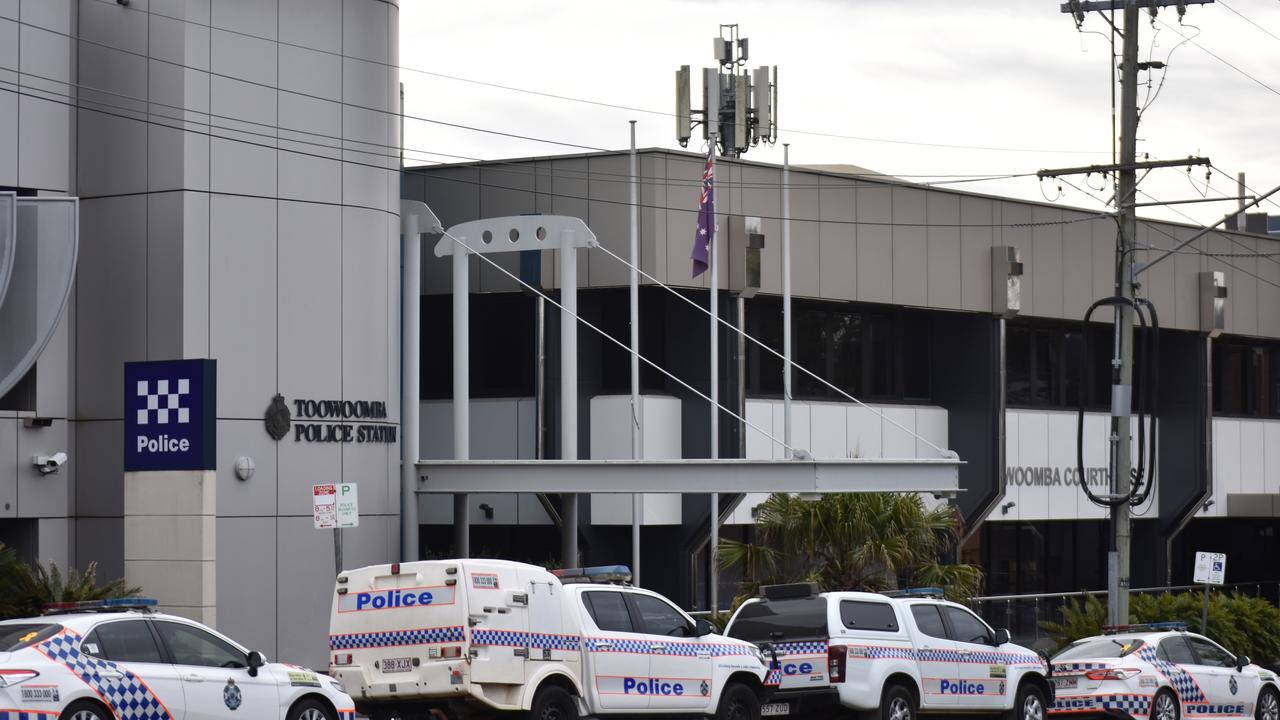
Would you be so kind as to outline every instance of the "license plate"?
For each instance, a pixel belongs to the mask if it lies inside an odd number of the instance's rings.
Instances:
[[[785,716],[790,714],[790,707],[789,703],[768,703],[761,706],[761,717],[768,717]]]
[[[1067,677],[1054,677],[1053,682],[1056,689],[1073,689],[1077,687],[1079,678],[1075,676],[1071,676]]]
[[[412,658],[389,658],[380,660],[381,673],[396,673],[411,672],[413,668]]]

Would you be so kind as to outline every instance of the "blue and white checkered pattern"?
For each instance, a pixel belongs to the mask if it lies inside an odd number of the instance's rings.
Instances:
[[[1090,712],[1109,711],[1122,712],[1135,717],[1144,717],[1150,715],[1151,696],[1136,694],[1105,694],[1089,696],[1063,696],[1056,699],[1052,712],[1056,713],[1069,712]],[[1089,701],[1088,707],[1082,707],[1071,701],[1078,700],[1083,697]]]
[[[801,642],[779,643],[774,646],[779,654],[785,653],[788,655],[825,655],[828,651],[828,643],[825,641],[813,641],[809,642]]]
[[[369,649],[383,647],[421,645],[463,641],[465,637],[464,628],[460,626],[448,626],[443,627],[337,635],[331,635],[329,639],[330,650]]]
[[[37,649],[52,660],[64,665],[96,692],[112,709],[119,720],[173,720],[165,706],[135,674],[113,663],[80,653],[80,636],[70,631],[66,631],[37,645]]]
[[[654,640],[639,640],[616,638],[593,637],[584,639],[583,643],[586,650],[593,652],[607,652],[667,656],[692,657],[700,655],[709,655],[713,657],[742,656],[754,655],[749,646],[736,644],[720,643],[685,642],[665,639],[661,644],[665,646],[663,650],[653,650]]]
[[[781,669],[777,668],[772,668],[767,673],[764,681],[764,685],[772,687],[776,687],[781,685],[782,679]]]
[[[916,652],[908,647],[872,646],[867,646],[865,657],[869,659],[894,659],[911,660],[916,659]],[[853,652],[848,655],[854,657]]]
[[[144,400],[143,407],[137,410],[137,425],[157,424],[162,425],[169,424],[171,420],[177,424],[186,424],[190,422],[190,408],[183,405],[184,396],[190,396],[190,380],[182,377],[172,387],[169,380],[156,380],[154,388],[148,380],[137,381],[137,397]]]
[[[1085,671],[1101,669],[1106,669],[1113,666],[1103,663],[1054,663],[1053,667],[1055,672]]]
[[[357,715],[354,709],[348,710],[338,710],[339,720],[356,720]]]
[[[1144,646],[1138,650],[1138,656],[1158,669],[1170,682],[1183,703],[1203,703],[1207,701],[1201,689],[1192,676],[1179,666],[1159,658],[1155,650],[1148,646]]]
[[[49,720],[58,716],[59,712],[49,711],[11,710],[0,710],[0,720]]]
[[[544,648],[555,650],[578,651],[581,640],[580,636],[504,630],[482,629],[472,629],[471,634],[471,642],[476,645],[514,647]]]

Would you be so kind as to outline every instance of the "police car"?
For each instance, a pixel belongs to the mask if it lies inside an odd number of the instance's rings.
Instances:
[[[773,662],[773,673],[778,689],[761,710],[764,716],[843,717],[855,710],[883,720],[912,720],[920,713],[1006,714],[1011,720],[1044,720],[1053,697],[1044,660],[1029,649],[1010,643],[1007,630],[994,630],[964,606],[944,600],[940,588],[921,588],[886,594],[862,592],[819,592],[815,583],[766,586],[736,611],[725,631],[728,636],[756,642]]]
[[[1254,717],[1258,720],[1280,720],[1280,686],[1274,673],[1251,663],[1248,657],[1235,655],[1204,636],[1187,632],[1181,622],[1111,627],[1102,635],[1077,640],[1052,657],[1053,680],[1058,692],[1052,715],[1105,714],[1126,718],[1151,718],[1155,720],[1178,720],[1182,718]]]
[[[354,703],[336,680],[296,666],[267,662],[262,653],[249,651],[207,627],[183,618],[154,612],[155,600],[134,599],[51,605],[46,616],[0,622],[0,720],[209,720],[228,718],[303,720],[354,720]]]
[[[376,719],[493,716],[496,712],[526,712],[538,720],[570,720],[582,716],[656,714],[716,716],[722,720],[757,720],[768,691],[763,682],[768,668],[760,651],[752,644],[715,635],[706,620],[694,620],[659,594],[629,586],[630,571],[622,565],[551,572],[537,566],[498,560],[464,559],[381,565],[343,572],[337,579],[330,627],[331,675],[341,678],[355,698],[358,711]]]

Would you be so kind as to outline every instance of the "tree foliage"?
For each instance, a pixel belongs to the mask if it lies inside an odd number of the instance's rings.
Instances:
[[[816,502],[788,494],[775,494],[759,506],[755,527],[758,543],[723,540],[718,548],[721,566],[741,568],[744,574],[743,593],[752,594],[760,585],[786,582],[815,581],[825,590],[857,590],[882,591],[907,586],[942,586],[950,597],[969,598],[981,588],[982,570],[972,565],[946,563],[944,559],[956,546],[961,528],[958,512],[948,505],[929,510],[919,495],[883,493],[824,494]]]
[[[123,578],[99,585],[97,581],[97,562],[92,562],[82,571],[69,567],[65,573],[55,563],[28,565],[12,549],[0,544],[0,586],[6,590],[0,594],[0,619],[37,616],[48,603],[86,601],[138,596],[140,588],[129,586]]]

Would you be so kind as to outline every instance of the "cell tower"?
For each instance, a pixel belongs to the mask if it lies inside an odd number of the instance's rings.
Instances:
[[[676,136],[681,146],[686,147],[695,125],[702,125],[704,140],[714,130],[720,155],[728,157],[738,157],[761,142],[774,144],[777,133],[777,66],[762,66],[750,71],[746,66],[748,55],[748,39],[738,37],[738,24],[720,25],[720,37],[713,39],[713,54],[720,67],[703,69],[703,107],[700,111],[691,107],[691,66],[683,65],[676,72]]]

